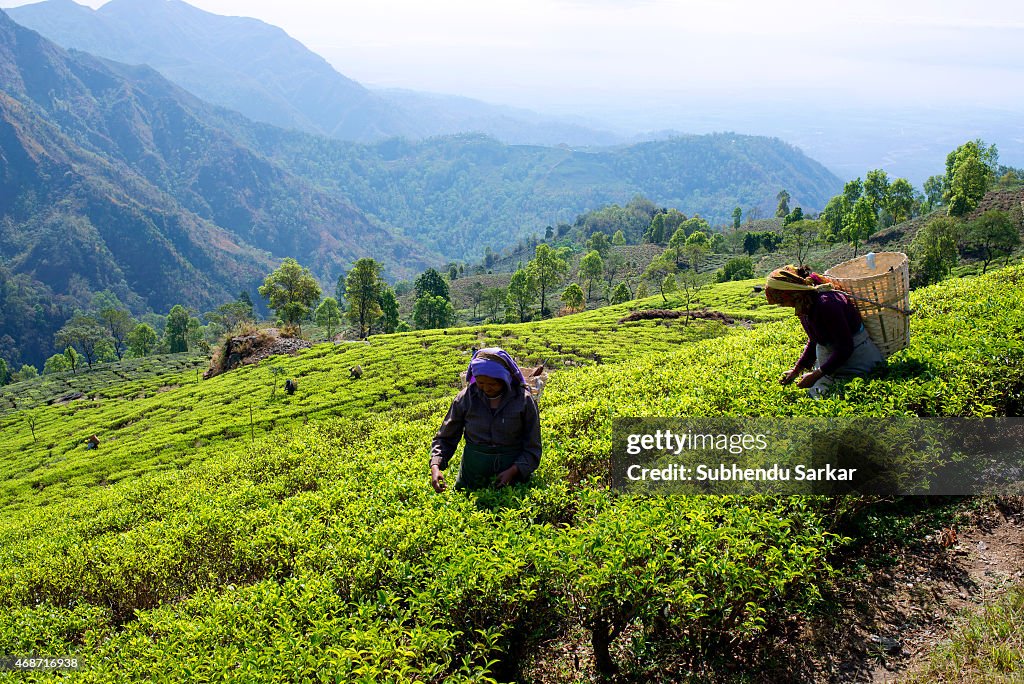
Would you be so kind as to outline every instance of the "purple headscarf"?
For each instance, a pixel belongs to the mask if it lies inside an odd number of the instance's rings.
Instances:
[[[476,375],[495,378],[503,381],[508,387],[521,386],[526,386],[525,378],[516,363],[508,353],[500,348],[486,348],[474,352],[474,356],[470,363],[467,373],[468,384],[474,384]]]

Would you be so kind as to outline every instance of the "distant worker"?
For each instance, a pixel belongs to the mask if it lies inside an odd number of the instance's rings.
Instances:
[[[86,445],[86,449],[89,450],[98,449],[100,442],[96,435],[92,435],[85,439],[84,441]]]
[[[467,372],[467,385],[454,399],[432,443],[430,463],[432,485],[437,492],[445,491],[447,485],[443,474],[462,437],[467,439],[455,487],[459,489],[477,489],[493,485],[500,487],[515,483],[526,482],[539,465],[542,448],[538,406],[520,369],[508,353],[499,348],[486,348],[475,352]]]
[[[853,301],[843,292],[832,289],[831,284],[808,268],[789,265],[771,272],[766,281],[765,292],[768,303],[793,308],[808,336],[804,350],[794,367],[782,375],[780,382],[785,386],[797,379],[797,386],[806,389],[811,397],[820,398],[838,378],[847,378],[866,375],[884,360],[879,350],[864,328],[860,313]]]
[[[285,381],[285,390],[288,395],[293,395],[298,388],[298,384],[296,380],[290,378]]]

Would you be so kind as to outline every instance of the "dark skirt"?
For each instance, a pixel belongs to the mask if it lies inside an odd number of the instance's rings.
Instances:
[[[512,446],[491,446],[474,444],[467,441],[464,450],[455,486],[456,490],[472,490],[485,488],[494,484],[497,475],[514,465],[521,452],[520,448]]]

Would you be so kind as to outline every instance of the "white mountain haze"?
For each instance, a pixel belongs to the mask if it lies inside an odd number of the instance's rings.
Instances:
[[[331,65],[280,29],[255,19],[223,16],[204,11],[179,0],[113,0],[95,10],[68,0],[47,0],[7,10],[13,19],[64,46],[129,64],[148,64],[174,82],[207,101],[235,110],[254,120],[345,140],[369,142],[395,136],[419,138],[452,133],[481,132],[508,143],[542,144],[603,145],[625,142],[625,137],[513,108],[490,105],[472,99],[398,91],[372,91],[338,72]]]

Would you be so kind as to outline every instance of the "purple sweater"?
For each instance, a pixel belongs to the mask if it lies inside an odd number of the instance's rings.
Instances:
[[[809,338],[797,366],[804,368],[812,368],[817,358],[816,344],[830,347],[831,355],[818,366],[825,375],[830,375],[845,364],[852,354],[854,349],[853,337],[860,329],[862,325],[861,315],[853,302],[840,292],[832,291],[820,293],[814,298],[809,310],[806,314],[799,315],[802,325]]]

